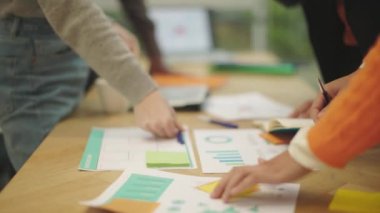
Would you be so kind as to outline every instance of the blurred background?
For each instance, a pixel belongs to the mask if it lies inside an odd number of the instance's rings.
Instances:
[[[314,59],[310,44],[308,40],[307,29],[301,8],[297,5],[290,7],[286,7],[275,0],[154,0],[145,1],[148,15],[154,23],[157,42],[167,63],[180,60],[221,60],[235,53],[252,53],[259,62],[293,63],[297,68],[297,74],[308,82],[316,88],[315,80],[318,75],[318,69]],[[134,32],[133,24],[126,17],[119,0],[96,0],[110,17],[127,27],[130,31]]]

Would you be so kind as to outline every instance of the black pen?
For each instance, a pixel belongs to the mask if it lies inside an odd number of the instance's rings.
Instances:
[[[329,104],[332,99],[331,97],[326,90],[323,85],[320,79],[318,77],[318,82],[320,90],[324,98],[325,104],[325,106]]]

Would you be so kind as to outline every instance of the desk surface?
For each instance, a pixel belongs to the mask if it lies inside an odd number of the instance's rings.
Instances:
[[[119,176],[122,172],[78,172],[78,166],[87,141],[88,134],[93,126],[107,127],[124,126],[134,126],[132,114],[105,115],[100,109],[96,94],[90,94],[82,103],[78,110],[69,118],[58,124],[23,167],[0,194],[0,212],[99,212],[100,210],[92,209],[79,205],[79,201],[91,199],[97,196],[105,189]],[[326,212],[328,204],[332,197],[334,190],[346,184],[351,184],[380,191],[380,170],[378,164],[380,156],[380,149],[374,149],[354,161],[344,170],[328,170],[315,172],[299,181],[301,188],[297,203],[297,212]],[[237,75],[232,75],[225,87],[213,92],[218,93],[232,93],[256,90],[285,103],[296,105],[315,95],[315,91],[296,76]],[[178,113],[178,117],[181,122],[195,128],[219,128],[195,119],[194,113]],[[186,174],[201,175],[200,169],[174,172]],[[248,123],[241,122],[242,127],[249,127]]]

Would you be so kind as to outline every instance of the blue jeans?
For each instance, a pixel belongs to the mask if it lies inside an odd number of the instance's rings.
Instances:
[[[3,138],[4,147],[11,163],[15,170],[19,169],[39,145],[45,137],[59,121],[70,113],[77,105],[81,98],[88,74],[88,67],[54,32],[46,20],[42,18],[25,18],[11,17],[0,20],[0,127],[3,135],[0,139]]]

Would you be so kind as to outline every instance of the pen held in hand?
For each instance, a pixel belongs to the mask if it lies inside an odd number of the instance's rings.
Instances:
[[[330,102],[332,99],[332,98],[328,93],[324,87],[320,79],[318,77],[318,84],[321,92],[324,98],[325,106],[327,106]]]
[[[182,144],[186,143],[184,141],[183,135],[181,131],[179,131],[176,136],[176,138],[178,142],[178,143]]]
[[[230,122],[222,121],[210,118],[206,116],[199,116],[199,120],[200,119],[207,122],[215,124],[228,128],[238,128],[238,125]]]

